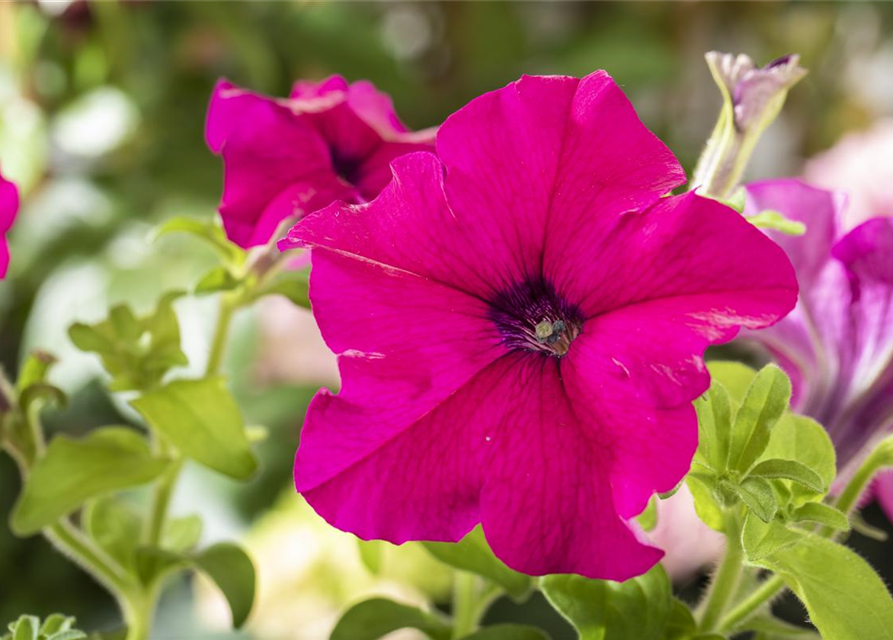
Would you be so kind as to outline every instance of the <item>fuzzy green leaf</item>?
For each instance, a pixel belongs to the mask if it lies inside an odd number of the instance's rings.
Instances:
[[[768,446],[771,429],[788,408],[791,394],[791,383],[786,374],[775,365],[766,365],[754,378],[736,414],[733,425],[730,452],[730,467],[741,472],[747,471],[760,456]]]
[[[548,635],[541,629],[532,626],[516,624],[500,624],[483,628],[469,635],[465,636],[461,640],[549,640]]]
[[[747,515],[741,536],[741,540],[748,562],[755,563],[783,548],[795,544],[804,538],[805,533],[787,528],[782,522],[775,520],[766,523],[752,513]]]
[[[703,462],[720,474],[728,468],[731,430],[732,426],[730,398],[726,389],[718,380],[713,380],[708,391],[695,401],[694,405],[697,412],[699,428],[699,453],[703,458]]]
[[[770,479],[786,479],[797,483],[816,493],[824,493],[827,489],[821,477],[814,471],[808,467],[796,461],[776,458],[771,458],[760,462],[749,472],[749,476]]]
[[[840,531],[850,531],[850,524],[846,515],[837,509],[827,504],[815,502],[809,502],[794,510],[792,514],[792,520],[796,522],[813,522],[825,525],[833,529]]]
[[[769,522],[774,518],[778,508],[775,495],[769,482],[761,478],[755,477],[747,477],[739,485],[729,482],[724,484],[732,490],[747,506],[752,512],[765,522]]]
[[[812,622],[825,640],[893,640],[893,600],[883,582],[866,561],[845,546],[811,534],[794,545],[780,549],[758,564],[778,573],[805,606]]]
[[[836,475],[836,457],[834,447],[825,429],[813,419],[786,412],[772,429],[768,445],[761,459],[784,459],[796,461],[813,471],[821,478],[823,487],[830,487]],[[798,483],[789,485],[797,503],[809,499],[815,499],[824,495],[824,491],[817,494],[803,484]]]

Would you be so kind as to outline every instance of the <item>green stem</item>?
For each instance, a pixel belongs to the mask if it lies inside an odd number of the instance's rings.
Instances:
[[[740,527],[737,514],[727,522],[726,551],[724,557],[711,583],[699,626],[699,630],[709,633],[716,629],[723,614],[738,588],[743,568],[744,553],[740,541]]]
[[[475,575],[462,571],[456,571],[454,581],[453,610],[453,640],[458,640],[473,632],[477,626],[478,609],[475,604],[476,591],[475,586]]]
[[[778,575],[774,575],[760,584],[758,588],[732,609],[724,618],[718,629],[719,633],[729,633],[753,615],[759,608],[778,594],[785,588],[785,583]]]
[[[110,558],[65,517],[58,522],[44,529],[43,534],[57,549],[81,567],[110,592],[118,597],[132,586],[131,582],[127,574],[115,561]]]
[[[161,478],[155,488],[152,499],[150,511],[145,530],[145,542],[151,546],[158,546],[161,540],[168,513],[170,503],[182,466],[182,459],[177,456],[172,463],[171,467]]]
[[[211,344],[206,370],[206,375],[209,376],[218,373],[221,367],[229,332],[231,321],[237,306],[236,300],[231,296],[226,293],[222,293],[220,300],[220,308],[217,323]]]

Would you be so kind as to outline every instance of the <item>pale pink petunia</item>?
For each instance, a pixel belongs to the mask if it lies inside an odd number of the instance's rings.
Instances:
[[[393,180],[372,203],[358,206],[335,204],[298,222],[280,247],[312,247],[311,301],[325,341],[338,356],[343,388],[337,396],[322,390],[309,409],[295,466],[296,488],[330,524],[368,539],[456,541],[480,522],[494,553],[511,567],[530,574],[572,572],[596,578],[624,579],[644,572],[662,557],[630,520],[643,510],[653,492],[672,490],[688,470],[697,442],[697,421],[691,402],[710,385],[702,355],[707,345],[730,340],[741,327],[768,326],[793,308],[798,287],[785,253],[730,208],[696,195],[662,197],[685,180],[673,154],[642,125],[623,93],[605,72],[597,72],[581,80],[568,77],[527,77],[472,101],[441,125],[436,153],[411,153],[392,162]]]
[[[804,175],[809,182],[817,186],[845,192],[849,198],[849,205],[845,211],[841,221],[847,231],[873,217],[882,216],[893,216],[893,126],[893,119],[879,121],[865,131],[849,133],[828,150],[810,159],[804,169]]]
[[[365,80],[349,84],[338,75],[318,83],[302,81],[296,83],[289,99],[276,99],[244,90],[223,79],[217,83],[210,102],[205,133],[209,148],[224,159],[224,188],[219,209],[228,237],[241,246],[248,247],[268,242],[282,221],[301,217],[336,200],[358,203],[374,198],[390,179],[389,161],[403,153],[433,148],[434,130],[411,132],[398,120],[390,98]]]
[[[0,279],[6,275],[9,263],[9,251],[6,236],[16,217],[19,207],[19,196],[17,187],[11,182],[7,181],[0,174]]]

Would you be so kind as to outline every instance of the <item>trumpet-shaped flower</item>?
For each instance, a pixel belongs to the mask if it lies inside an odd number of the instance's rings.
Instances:
[[[14,184],[6,180],[0,174],[0,278],[3,278],[6,274],[9,262],[9,252],[5,235],[11,227],[17,214],[19,206],[19,197],[17,188]]]
[[[403,153],[433,148],[434,130],[410,132],[397,117],[390,99],[365,80],[349,84],[339,75],[318,83],[298,81],[288,99],[274,99],[247,91],[221,79],[215,87],[209,107],[206,126],[206,141],[211,151],[222,156],[225,168],[224,185],[219,211],[229,238],[244,247],[267,243],[283,221],[301,217],[336,200],[358,203],[374,198],[390,179],[389,161]]]
[[[393,180],[373,202],[358,207],[337,203],[300,221],[280,245],[312,247],[311,301],[324,338],[338,355],[343,387],[337,396],[322,390],[311,403],[296,459],[295,487],[330,524],[366,539],[456,541],[480,522],[493,551],[509,566],[530,574],[566,572],[620,580],[646,571],[662,556],[629,520],[642,511],[653,492],[673,489],[687,471],[697,443],[697,421],[691,403],[710,383],[701,355],[708,345],[731,340],[740,327],[759,328],[775,322],[794,306],[797,287],[793,271],[782,250],[728,207],[696,195],[662,197],[684,181],[684,173],[671,152],[642,125],[623,93],[605,72],[585,77],[527,77],[474,100],[444,122],[437,136],[437,153],[411,153],[392,162]]]
[[[845,225],[846,197],[839,193],[817,189],[797,180],[772,180],[748,185],[745,215],[771,208],[807,226],[804,236],[788,236],[770,231],[770,235],[785,249],[797,272],[800,288],[799,301],[794,311],[774,327],[747,336],[767,348],[791,376],[794,387],[794,408],[815,418],[825,426],[836,446],[838,463],[845,477],[876,439],[893,429],[893,218],[875,217],[847,232]],[[893,515],[893,500],[887,500],[890,510]]]

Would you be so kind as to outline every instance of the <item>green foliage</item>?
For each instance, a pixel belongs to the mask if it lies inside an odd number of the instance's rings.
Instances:
[[[135,552],[140,540],[143,524],[139,516],[121,501],[113,497],[102,497],[87,504],[82,517],[82,522],[87,535],[103,550],[129,571],[135,571]]]
[[[622,583],[602,580],[593,580],[574,575],[549,575],[541,579],[540,586],[547,599],[578,631],[580,640],[627,640],[631,638],[647,638],[657,640],[679,637],[679,616],[667,575],[661,566],[657,565],[645,574]]]
[[[533,585],[532,579],[507,567],[494,555],[486,541],[481,528],[477,527],[457,543],[423,542],[423,546],[437,559],[455,568],[477,574],[491,581],[504,589],[513,599],[520,601],[527,597]]]
[[[499,624],[480,629],[472,634],[464,636],[461,640],[549,640],[548,635],[542,630],[536,627],[517,624]]]
[[[36,463],[13,512],[10,526],[19,535],[28,535],[54,523],[61,517],[77,509],[88,499],[122,489],[147,483],[160,476],[168,467],[170,460],[153,454],[141,434],[127,427],[106,427],[92,432],[78,441],[62,434],[53,439],[43,456]]]
[[[375,640],[398,629],[409,628],[417,629],[433,640],[449,640],[452,632],[451,626],[438,615],[424,611],[418,608],[402,604],[383,598],[374,598],[356,604],[346,611],[336,625],[330,636],[330,640]]]
[[[729,464],[730,468],[742,473],[747,472],[768,446],[770,430],[788,408],[791,394],[791,384],[787,376],[776,365],[766,365],[754,378],[740,406],[736,411],[732,428]]]
[[[220,221],[216,217],[199,219],[179,216],[168,218],[155,230],[155,238],[159,238],[172,233],[185,233],[197,238],[208,245],[219,257],[226,267],[232,268],[241,267],[246,261],[246,252],[228,239]]]
[[[9,633],[0,636],[0,640],[79,640],[86,639],[87,635],[82,631],[73,628],[76,621],[74,617],[69,617],[58,614],[52,614],[46,618],[42,624],[37,616],[27,615],[22,615],[14,622],[8,624]]]
[[[183,294],[174,291],[163,296],[153,312],[139,319],[127,305],[119,305],[111,309],[107,319],[93,325],[76,323],[69,328],[69,337],[76,347],[83,351],[97,353],[101,358],[105,369],[113,378],[108,388],[114,391],[151,389],[159,384],[166,373],[172,368],[189,364],[180,346],[179,324],[172,303]]]
[[[803,222],[789,220],[780,212],[773,210],[765,210],[757,214],[746,218],[750,223],[759,228],[775,230],[787,235],[800,236],[805,234],[806,230],[806,226]]]
[[[247,302],[252,302],[262,297],[270,295],[282,295],[295,305],[309,309],[310,305],[309,296],[309,268],[300,270],[286,270],[278,273],[267,282],[257,288]]]
[[[230,543],[219,543],[195,553],[179,553],[164,549],[149,547],[140,548],[136,555],[137,569],[140,578],[147,586],[173,573],[187,569],[195,569],[207,575],[218,587],[228,602],[232,615],[232,625],[236,628],[243,626],[251,611],[254,602],[256,586],[256,577],[254,567],[251,559],[241,546]]]
[[[793,544],[780,547],[756,563],[778,573],[806,607],[810,618],[825,640],[893,640],[893,600],[884,584],[874,571],[862,558],[844,546],[811,534],[805,536]]]
[[[250,447],[240,410],[221,377],[212,377],[198,380],[176,380],[145,394],[130,403],[144,417],[152,429],[161,434],[183,454],[214,470],[238,479],[245,479],[253,474],[257,466],[257,461]]]

